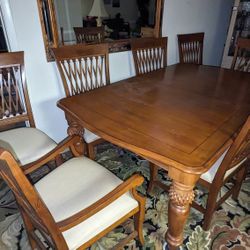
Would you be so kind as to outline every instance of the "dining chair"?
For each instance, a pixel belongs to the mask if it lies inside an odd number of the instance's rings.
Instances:
[[[102,43],[103,44],[87,45],[79,44],[75,45],[65,46],[53,49],[53,51],[57,66],[60,73],[66,96],[67,97],[73,96],[79,94],[101,87],[103,87],[110,84],[109,67],[108,48],[108,44]],[[84,135],[84,139],[87,145],[88,156],[92,159],[95,159],[95,154],[94,147],[99,144],[105,141],[93,133],[86,129],[85,130]]]
[[[250,72],[250,39],[248,38],[238,38],[236,47],[232,63],[231,68],[231,69],[246,72]]]
[[[159,38],[145,37],[146,38],[132,39],[131,44],[131,48],[133,55],[134,63],[135,65],[136,75],[139,75],[147,73],[163,68],[167,66],[167,46],[168,38],[166,37]]]
[[[26,83],[24,63],[24,52],[9,52],[9,53],[0,53],[0,132],[0,146],[3,146],[9,149],[15,157],[19,164],[23,166],[36,160],[57,146],[57,144],[47,135],[35,127],[35,124],[33,116]]]
[[[99,27],[73,27],[77,43],[99,43],[103,42],[105,33],[104,25]]]
[[[233,199],[237,199],[242,183],[246,176],[247,169],[250,165],[250,115],[247,120],[241,129],[239,133],[235,138],[230,140],[222,149],[219,157],[208,171],[202,174],[198,182],[201,186],[205,187],[208,191],[208,196],[205,208],[199,204],[195,202],[192,203],[192,206],[204,214],[203,229],[208,230],[214,213],[218,208],[231,194]],[[168,191],[169,187],[164,184],[157,179],[157,168],[158,167],[154,166],[154,176],[151,176],[150,181],[150,187],[149,192],[151,192],[154,185],[157,185],[164,189]],[[220,197],[219,196],[222,187],[231,180],[234,183],[226,193]]]
[[[178,39],[179,57],[180,63],[188,63],[201,65],[203,62],[203,49],[204,37],[204,33],[194,33],[190,34],[181,34],[177,35]]]
[[[10,152],[0,147],[0,176],[2,177],[13,192],[24,222],[30,244],[33,249],[56,249],[65,250],[86,249],[99,239],[130,218],[134,218],[135,230],[117,244],[120,248],[134,238],[138,237],[139,242],[143,245],[144,241],[142,229],[143,227],[144,216],[145,198],[136,192],[136,187],[140,186],[143,182],[144,178],[136,173],[125,181],[121,180],[101,165],[88,158],[78,154],[74,147],[75,144],[81,143],[81,138],[77,136],[67,138],[62,142],[52,151],[23,171],[20,166]],[[50,161],[57,155],[68,148],[70,148],[74,157],[63,163],[47,175],[32,185],[25,174],[30,169],[39,169],[45,162]]]

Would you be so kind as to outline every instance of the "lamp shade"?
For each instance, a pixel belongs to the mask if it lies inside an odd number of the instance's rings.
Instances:
[[[108,13],[106,11],[103,0],[94,0],[92,7],[89,13],[89,16],[102,17],[108,17]]]

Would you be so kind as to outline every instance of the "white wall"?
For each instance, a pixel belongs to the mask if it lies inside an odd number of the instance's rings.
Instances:
[[[162,35],[164,36],[168,36],[169,40],[168,53],[168,64],[173,64],[179,61],[177,42],[176,34],[187,33],[205,32],[204,57],[204,64],[215,65],[220,65],[222,57],[224,45],[226,39],[227,29],[228,28],[233,0],[165,0]]]
[[[46,59],[41,29],[36,0],[9,0],[16,36],[17,50],[25,50],[25,59],[28,87],[32,106],[37,127],[45,132],[57,141],[63,139],[66,135],[67,124],[64,117],[64,113],[56,106],[56,102],[65,95],[63,90],[55,63],[48,63]],[[205,30],[206,34],[205,55],[205,63],[218,63],[222,50],[222,40],[218,43],[215,41],[220,37],[224,36],[225,30],[216,25],[226,22],[227,17],[220,17],[220,15],[225,15],[225,8],[227,0],[166,0],[165,7],[163,25],[163,34],[169,36],[170,45],[168,49],[169,59],[169,63],[173,63],[177,61],[176,34],[179,33],[196,32]],[[115,82],[134,75],[134,67],[132,61],[132,57],[130,52],[124,52],[122,53],[115,53],[110,55],[110,62],[111,82]],[[8,3],[8,0],[3,1]]]

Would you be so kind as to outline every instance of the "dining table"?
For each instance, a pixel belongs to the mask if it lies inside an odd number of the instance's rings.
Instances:
[[[135,153],[166,170],[172,182],[169,192],[168,215],[168,229],[165,237],[169,249],[178,249],[183,242],[183,231],[190,209],[190,205],[194,198],[194,188],[201,175],[210,169],[210,168],[230,144],[250,113],[250,74],[212,66],[188,64],[176,64],[159,70],[127,79],[77,95],[59,100],[57,105],[64,111],[69,125],[68,134],[82,135],[85,128],[106,140],[112,143]]]

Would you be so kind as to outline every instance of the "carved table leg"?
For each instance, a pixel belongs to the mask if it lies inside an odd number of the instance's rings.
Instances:
[[[190,205],[194,198],[194,194],[193,189],[194,185],[185,185],[180,183],[174,180],[169,191],[169,195],[170,201],[169,199],[168,220],[168,230],[166,236],[166,240],[168,244],[168,249],[172,250],[180,249],[179,248],[183,241],[183,231],[190,209]]]
[[[69,125],[67,132],[69,136],[78,135],[80,137],[80,141],[75,144],[74,143],[74,148],[78,155],[84,155],[85,151],[85,143],[83,139],[84,129],[83,127],[82,127],[77,123],[73,121],[68,121]]]

